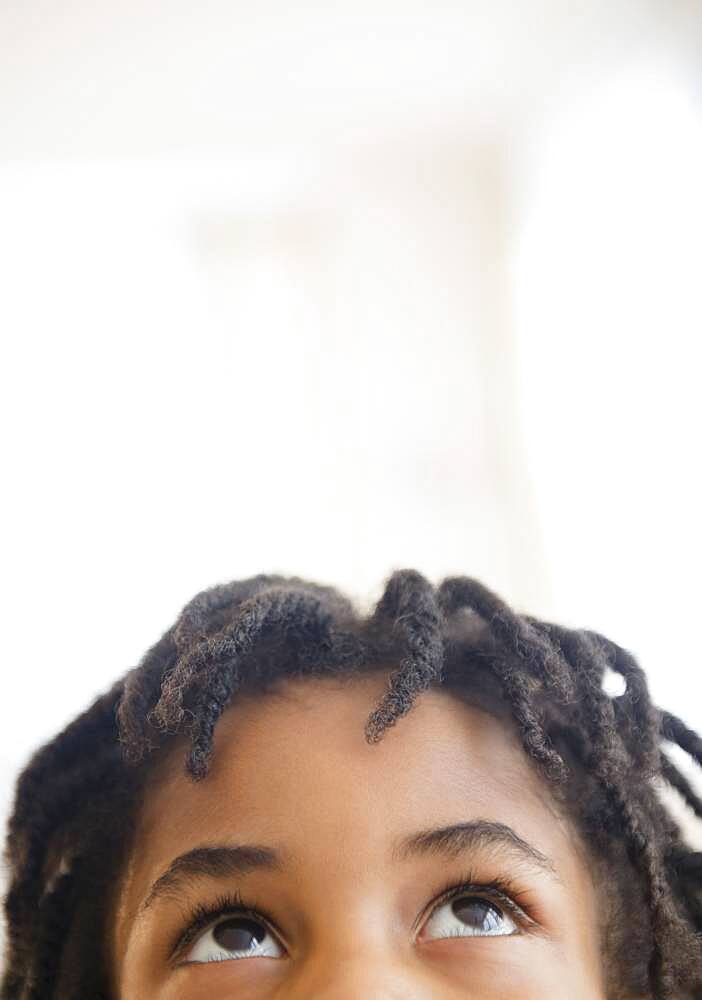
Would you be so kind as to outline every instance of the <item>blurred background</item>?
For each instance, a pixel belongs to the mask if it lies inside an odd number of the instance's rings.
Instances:
[[[702,8],[696,0],[529,0],[306,2],[6,0],[0,10],[0,324],[2,335],[4,676],[0,704],[0,818],[4,822],[15,776],[29,754],[134,664],[199,588],[261,572],[299,574],[346,588],[363,606],[376,599],[390,570],[413,565],[435,581],[455,572],[479,577],[525,612],[604,632],[634,652],[648,672],[656,700],[702,728],[702,654],[699,641],[700,485],[700,237],[702,226]]]

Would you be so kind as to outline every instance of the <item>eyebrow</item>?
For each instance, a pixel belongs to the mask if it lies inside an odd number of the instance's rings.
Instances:
[[[418,856],[434,855],[450,860],[467,851],[493,848],[508,852],[529,865],[557,879],[555,865],[546,855],[523,839],[508,825],[493,821],[477,820],[421,831],[404,838],[394,847],[393,856],[396,860],[406,860]]]
[[[175,858],[153,884],[139,908],[139,916],[158,899],[177,897],[185,892],[193,883],[202,878],[220,879],[242,877],[254,871],[267,870],[280,870],[283,866],[282,857],[279,852],[267,846],[248,844],[235,846],[225,845],[199,846]]]
[[[283,853],[271,847],[253,844],[237,845],[202,845],[176,857],[152,885],[138,911],[139,917],[158,899],[179,897],[201,878],[220,879],[242,877],[255,871],[280,871],[285,867]],[[509,851],[521,860],[557,879],[554,864],[547,856],[524,840],[509,826],[494,821],[478,820],[423,830],[403,838],[393,846],[392,857],[397,861],[406,861],[419,856],[436,856],[446,860],[455,858],[466,851],[493,848]]]

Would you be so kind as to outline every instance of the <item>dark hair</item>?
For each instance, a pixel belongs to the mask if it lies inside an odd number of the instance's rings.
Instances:
[[[566,806],[590,850],[615,881],[628,918],[608,938],[613,970],[610,995],[643,994],[655,998],[702,997],[702,854],[691,851],[658,793],[664,782],[676,789],[699,817],[702,803],[660,744],[668,741],[682,747],[698,764],[702,763],[702,740],[675,717],[652,706],[642,670],[630,653],[598,633],[561,627],[518,614],[476,579],[447,578],[436,588],[414,569],[393,572],[374,611],[364,617],[338,590],[295,578],[262,575],[200,592],[138,664],[49,743],[36,751],[18,779],[4,854],[11,878],[5,901],[7,962],[0,990],[0,1000],[112,1000],[106,950],[108,901],[127,857],[141,788],[151,768],[178,733],[190,739],[184,769],[195,782],[207,777],[216,722],[238,692],[269,690],[277,681],[307,675],[352,675],[392,664],[387,690],[365,723],[365,738],[372,744],[409,711],[419,693],[439,684],[465,693],[491,687],[511,710],[525,750]],[[609,697],[602,685],[608,670],[619,674],[627,687],[619,697]]]

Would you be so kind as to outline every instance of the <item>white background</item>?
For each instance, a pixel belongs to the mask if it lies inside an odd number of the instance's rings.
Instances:
[[[598,0],[582,5],[544,0],[410,3],[159,2],[22,0],[0,10],[0,304],[3,453],[3,667],[0,706],[0,818],[8,807],[15,775],[30,753],[138,660],[196,590],[261,571],[297,574],[340,585],[368,604],[393,568],[413,565],[437,582],[449,572],[478,576],[524,611],[606,632],[640,657],[657,700],[702,728],[699,596],[701,486],[699,481],[702,176],[702,9],[694,2]]]

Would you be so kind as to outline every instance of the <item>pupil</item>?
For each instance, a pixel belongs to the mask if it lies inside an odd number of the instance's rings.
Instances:
[[[227,950],[236,951],[246,951],[258,944],[265,937],[265,931],[257,921],[243,917],[233,917],[224,921],[214,929],[213,935],[218,945]]]
[[[495,906],[483,899],[467,897],[463,899],[455,900],[452,905],[453,913],[467,926],[477,929],[485,929],[486,925],[494,924],[501,915]]]

